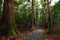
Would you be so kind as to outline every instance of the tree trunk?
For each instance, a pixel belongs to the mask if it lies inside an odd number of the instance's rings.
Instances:
[[[6,36],[7,35],[16,36],[17,33],[18,35],[17,29],[15,25],[15,21],[14,8],[14,0],[4,0],[3,13],[2,20],[1,24],[2,22],[1,28],[2,26],[1,33],[1,34]]]
[[[35,0],[32,0],[32,30],[34,30],[35,24],[36,15],[35,10]]]
[[[51,2],[51,0],[50,1],[48,0],[43,0],[42,3],[44,10],[45,15],[48,19],[48,31],[51,32],[52,22],[52,16],[51,11],[51,7],[49,6]],[[41,18],[44,19],[46,17]],[[42,19],[42,21],[43,21],[43,20]]]
[[[52,29],[52,17],[51,10],[51,6],[48,5],[50,4],[47,5],[48,15],[48,30],[50,34],[52,32],[51,27]],[[50,0],[47,0],[48,4],[49,3],[52,3],[50,2],[52,0],[48,1]]]

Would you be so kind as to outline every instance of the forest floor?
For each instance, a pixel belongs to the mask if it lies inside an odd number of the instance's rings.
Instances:
[[[34,31],[36,31],[34,30],[32,31],[22,31],[19,36],[18,34],[16,37],[18,39],[22,39],[27,36]]]
[[[50,34],[46,35],[46,36],[45,40],[60,40],[60,34]],[[20,36],[18,36],[16,37],[21,39],[27,36],[34,31],[36,31],[34,30],[32,31],[25,31],[21,32]]]
[[[60,40],[60,35],[56,34],[49,34],[48,36],[47,34],[47,39],[50,40]]]
[[[60,34],[46,34],[46,36],[45,40],[60,40]],[[30,34],[34,31],[37,31],[35,30],[31,31],[24,31],[19,34],[21,35],[18,35],[14,38],[18,40],[22,39]],[[44,31],[46,32],[45,29]],[[0,39],[1,40],[1,36]],[[6,38],[6,37],[5,36],[5,38]],[[13,39],[13,38],[12,37],[12,39]]]
[[[60,34],[58,34],[54,33],[56,34],[52,33],[50,34],[46,34],[45,40],[60,40]],[[35,30],[31,31],[22,31],[19,36],[18,34],[15,38],[15,39],[19,40],[22,39],[30,34],[34,31],[37,31]],[[46,30],[43,31],[46,32]],[[1,36],[0,39],[1,40]],[[5,36],[5,38],[6,38],[6,37]],[[13,39],[13,38],[12,37],[12,39]]]

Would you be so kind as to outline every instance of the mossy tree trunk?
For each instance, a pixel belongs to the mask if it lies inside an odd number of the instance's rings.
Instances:
[[[15,19],[14,10],[14,0],[4,0],[3,13],[2,19],[1,24],[2,22],[1,29],[2,27],[1,32],[1,34],[6,36],[7,35],[12,36],[16,36],[18,33],[15,23]]]

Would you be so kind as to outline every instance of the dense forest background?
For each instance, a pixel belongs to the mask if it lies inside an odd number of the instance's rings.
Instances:
[[[5,36],[9,35],[12,36],[10,35],[15,36],[19,34],[23,31],[29,30],[42,29],[46,29],[49,31],[47,32],[52,32],[53,29],[60,29],[60,0],[53,5],[51,7],[51,2],[52,4],[51,0],[39,0],[41,1],[33,0],[0,0],[0,36],[5,35]]]

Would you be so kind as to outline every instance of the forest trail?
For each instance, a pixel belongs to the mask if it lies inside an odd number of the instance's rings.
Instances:
[[[7,39],[11,40],[9,39],[14,40],[12,39],[17,40],[33,40],[34,39],[35,40],[35,38],[39,40],[41,40],[39,39],[43,40],[43,39],[46,40],[60,40],[60,35],[58,34],[49,34],[47,35],[43,34],[43,33],[41,32],[45,30],[40,30],[42,29],[38,30],[28,31],[23,31],[21,34],[16,36],[17,37],[11,37],[13,36],[9,37],[10,36],[6,37],[3,36],[2,38],[1,36],[0,39],[2,39],[4,38],[4,40],[9,40]],[[43,35],[43,37],[41,36],[39,35]],[[45,39],[44,36],[44,35],[45,35]],[[42,38],[42,39],[41,39],[41,38]]]
[[[28,39],[29,36],[32,35],[33,32],[36,32],[37,34],[36,35],[40,33],[38,33],[39,31],[41,32],[44,31],[45,32],[46,30],[41,30],[41,29],[40,30],[34,30],[34,31],[25,31],[25,32],[23,32],[20,34],[20,36],[16,37],[17,39],[23,39],[23,40],[26,40],[22,38],[27,38]],[[45,38],[42,38],[46,40],[60,40],[60,35],[57,34],[49,34],[45,36]],[[32,36],[31,38],[33,38]],[[39,34],[38,37],[39,37]],[[35,35],[34,35],[35,36]],[[28,37],[27,36],[28,36]]]
[[[31,40],[36,37],[42,39],[40,38],[44,39],[45,38],[41,36],[45,35],[41,33],[44,31],[41,29],[37,30],[39,29],[31,31],[24,31],[19,35],[15,38],[23,40],[29,40],[30,39]],[[41,35],[40,36],[40,34],[41,34]],[[33,36],[33,37],[32,38],[32,36]]]
[[[22,39],[20,40],[44,40],[45,35],[44,37],[45,34],[43,30],[41,29],[37,29],[39,30],[36,30],[32,32],[28,35]]]

